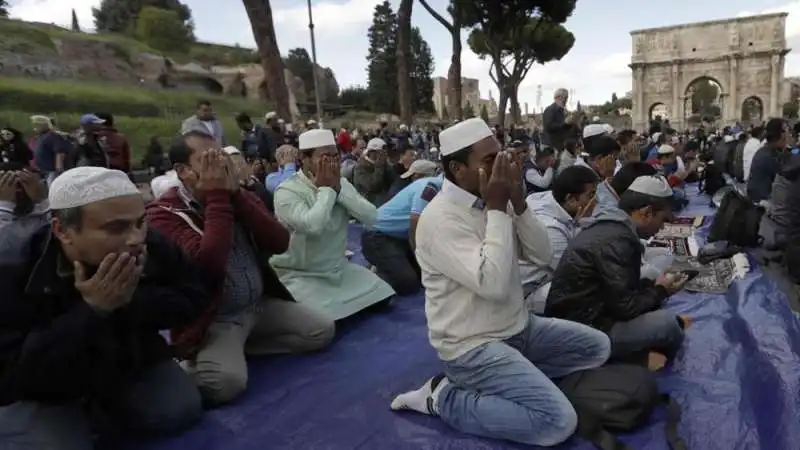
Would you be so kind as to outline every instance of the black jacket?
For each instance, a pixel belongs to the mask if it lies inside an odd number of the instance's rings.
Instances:
[[[567,137],[570,126],[566,122],[566,113],[564,108],[555,103],[553,103],[544,110],[542,115],[543,127],[542,139],[541,140],[542,145],[547,145],[560,150],[564,148],[564,142]]]
[[[211,291],[205,287],[194,267],[185,259],[180,251],[154,232],[147,235],[148,261],[132,300],[128,305],[106,316],[99,315],[85,302],[74,286],[74,279],[49,226],[44,226],[28,239],[15,241],[0,250],[0,377],[0,406],[20,401],[34,401],[54,404],[86,398],[107,399],[114,396],[118,386],[154,364],[171,358],[171,353],[159,331],[192,321],[211,303]]]
[[[752,202],[757,202],[770,199],[773,183],[782,166],[782,159],[785,152],[771,144],[767,143],[755,153],[751,164],[750,177],[747,183],[747,195]]]
[[[544,315],[582,323],[607,332],[614,323],[628,321],[648,312],[657,310],[669,295],[663,287],[653,285],[653,281],[640,278],[643,247],[633,227],[633,223],[627,214],[615,207],[601,210],[570,243],[554,273]]]

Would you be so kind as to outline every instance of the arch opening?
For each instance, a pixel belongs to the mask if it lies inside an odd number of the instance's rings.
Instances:
[[[668,120],[670,111],[669,107],[665,104],[660,102],[656,102],[649,107],[648,112],[648,117],[649,121],[658,120]]]
[[[721,118],[724,109],[723,104],[723,91],[721,85],[718,81],[710,77],[704,76],[697,78],[688,84],[685,93],[684,102],[685,119],[690,123],[709,122],[713,122]]]
[[[742,102],[741,113],[741,121],[744,123],[749,123],[754,124],[763,122],[764,110],[764,103],[758,96],[749,96]]]

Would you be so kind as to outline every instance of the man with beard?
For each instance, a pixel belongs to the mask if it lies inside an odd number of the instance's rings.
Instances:
[[[183,135],[193,131],[211,135],[220,146],[226,146],[226,140],[223,125],[214,113],[211,102],[207,100],[201,100],[197,102],[197,110],[195,115],[184,120],[181,127],[180,134]]]
[[[161,237],[147,230],[143,198],[136,187],[123,172],[96,167],[80,167],[65,172],[52,183],[48,199],[54,215],[53,221],[22,238],[4,242],[0,252],[0,368],[0,440],[6,449],[90,449],[98,432],[103,437],[113,431],[130,431],[144,434],[177,431],[198,422],[202,413],[200,395],[193,382],[172,358],[168,346],[158,331],[192,321],[212,300],[195,267]]]

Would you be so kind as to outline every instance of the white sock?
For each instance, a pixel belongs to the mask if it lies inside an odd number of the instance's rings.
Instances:
[[[391,402],[391,410],[412,410],[421,413],[431,415],[437,415],[436,405],[440,392],[445,385],[449,384],[449,380],[442,375],[437,375],[426,382],[423,386],[416,390],[404,393],[399,395]]]

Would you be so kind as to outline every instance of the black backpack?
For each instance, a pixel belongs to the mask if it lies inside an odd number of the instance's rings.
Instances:
[[[712,162],[706,164],[703,171],[699,176],[699,187],[700,191],[709,195],[709,196],[713,196],[716,192],[727,184],[723,175],[723,171]]]
[[[708,242],[727,241],[733,245],[745,248],[760,246],[762,239],[759,234],[760,222],[765,209],[756,205],[748,198],[739,193],[736,189],[731,189],[723,198],[714,216],[709,232]]]
[[[630,364],[609,364],[598,368],[576,372],[558,381],[557,384],[576,410],[578,417],[577,435],[587,440],[601,450],[633,450],[630,446],[618,440],[614,433],[635,430],[648,422],[655,407],[662,403],[667,405],[666,437],[671,450],[685,450],[686,446],[678,434],[677,427],[680,420],[680,407],[667,396],[659,393],[655,377],[646,367]]]

